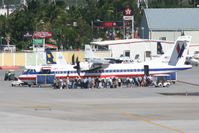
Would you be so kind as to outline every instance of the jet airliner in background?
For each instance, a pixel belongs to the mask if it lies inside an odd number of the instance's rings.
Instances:
[[[129,58],[131,57],[118,57],[120,58],[108,57],[101,58],[99,57],[95,57],[91,47],[90,45],[85,45],[85,60],[89,62],[98,63],[106,64],[109,63],[107,64],[114,63],[119,63],[126,62],[130,63],[131,62],[135,62],[131,59]],[[137,59],[136,61],[138,61]]]
[[[65,63],[61,63],[62,59],[60,62],[59,58],[63,59],[63,56],[59,55],[58,57],[57,64],[48,65],[44,66],[40,66],[29,68],[23,73],[19,76],[19,79],[26,83],[31,84],[35,83],[38,74],[51,74],[55,75],[56,78],[85,78],[89,77],[94,78],[99,77],[97,78],[117,77],[121,78],[130,77],[144,76],[146,71],[148,71],[147,73],[152,76],[158,74],[167,74],[182,70],[190,69],[193,66],[189,65],[185,65],[185,59],[187,55],[187,53],[191,40],[192,36],[180,36],[175,42],[175,43],[172,50],[167,52],[163,55],[157,59],[139,63],[138,62],[123,64],[124,63],[118,64],[104,63],[86,62],[82,63],[78,62],[77,63],[73,65]]]

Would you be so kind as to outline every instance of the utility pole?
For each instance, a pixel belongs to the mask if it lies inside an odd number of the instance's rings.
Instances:
[[[4,0],[2,0],[2,6],[4,6]]]
[[[193,8],[195,8],[196,7],[195,0],[193,0]]]
[[[27,2],[26,0],[21,0],[20,3],[20,4],[25,6],[28,7]]]
[[[182,0],[180,0],[180,6],[182,9]]]
[[[140,6],[144,6],[140,4],[144,3],[147,9],[148,7],[148,0],[137,0],[137,7],[140,8]]]
[[[7,14],[6,15],[6,19],[9,15],[9,4],[6,4]]]
[[[51,0],[50,2],[49,0],[49,4],[54,3],[52,4],[56,5],[56,1],[55,0]]]
[[[1,35],[0,37],[0,49],[1,51],[2,41],[3,37]]]

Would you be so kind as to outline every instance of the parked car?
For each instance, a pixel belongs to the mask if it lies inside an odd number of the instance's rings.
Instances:
[[[194,54],[194,56],[192,56],[196,59],[199,59],[199,51],[195,51]]]
[[[185,64],[190,65],[198,66],[199,64],[199,59],[198,59],[191,57],[186,57],[186,59]]]
[[[17,80],[17,77],[16,79],[14,71],[11,70],[7,72],[6,71],[4,79],[5,81],[9,80],[9,81],[13,80]]]
[[[164,76],[164,74],[156,77],[153,77],[153,85],[156,87],[169,87],[171,84],[171,82],[166,79],[167,75]]]
[[[156,84],[155,83],[155,87],[168,87],[172,84],[168,81],[164,81],[166,82],[160,82]]]
[[[16,80],[11,83],[11,86],[20,86],[27,85],[27,84],[23,82],[19,79]]]

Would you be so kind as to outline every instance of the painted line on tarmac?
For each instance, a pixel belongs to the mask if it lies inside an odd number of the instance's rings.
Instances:
[[[178,79],[177,83],[178,82],[191,85],[195,86],[199,86],[199,84],[187,82],[185,81],[179,81]]]
[[[180,133],[184,133],[186,132],[180,129],[175,128],[167,126],[167,125],[160,124],[156,122],[155,122],[151,119],[145,117],[137,114],[127,113],[121,113],[124,115],[128,117],[129,119],[134,120],[136,119],[144,122],[148,124],[156,126],[162,128],[175,132]]]

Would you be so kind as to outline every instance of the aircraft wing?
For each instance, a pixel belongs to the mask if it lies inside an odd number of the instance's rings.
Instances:
[[[99,70],[103,69],[105,65],[101,64],[93,64],[91,67],[85,70],[81,70],[81,72],[86,72]]]
[[[90,61],[82,62],[81,61],[80,66],[81,71],[90,71],[102,69],[108,67],[110,63],[108,62],[110,61],[97,60],[94,60]]]
[[[110,61],[108,62],[113,64],[114,63],[122,63],[123,61],[124,60],[113,58],[105,58],[105,60]]]

